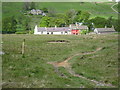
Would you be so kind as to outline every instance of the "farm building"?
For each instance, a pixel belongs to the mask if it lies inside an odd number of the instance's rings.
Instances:
[[[52,34],[61,35],[65,35],[70,34],[79,35],[79,34],[81,30],[85,30],[89,28],[86,26],[74,26],[70,25],[69,27],[48,27],[50,28],[42,27],[37,27],[37,25],[36,25],[34,30],[34,34]]]
[[[87,26],[79,25],[75,25],[77,26],[73,26],[69,27],[71,28],[71,34],[79,35],[82,30],[88,30],[88,27]]]
[[[29,13],[33,15],[39,15],[46,16],[46,15],[43,11],[38,9],[39,10],[32,9]]]
[[[36,25],[34,30],[34,34],[51,34],[62,35],[63,33],[63,35],[67,34],[71,34],[70,28],[68,27],[48,27],[50,28],[42,27],[37,27],[37,25]]]
[[[115,33],[116,32],[114,28],[95,28],[94,32],[97,34],[104,34],[111,33]]]

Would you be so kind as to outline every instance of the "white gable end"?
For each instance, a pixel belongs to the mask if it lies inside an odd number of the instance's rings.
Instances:
[[[36,29],[38,29],[36,24],[34,31],[34,34],[38,34],[38,30]]]

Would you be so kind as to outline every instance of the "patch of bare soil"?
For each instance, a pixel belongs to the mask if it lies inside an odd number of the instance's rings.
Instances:
[[[48,43],[66,43],[70,41],[65,40],[50,40],[52,41],[48,41]]]
[[[67,43],[65,42],[47,42],[50,43]]]
[[[64,61],[62,62],[48,62],[48,64],[51,64],[55,67],[65,67],[63,68],[69,67],[69,63]]]
[[[58,67],[63,67],[72,75],[76,77],[82,78],[92,82],[96,84],[98,86],[105,86],[116,87],[111,84],[106,84],[102,82],[99,82],[95,80],[92,80],[88,78],[81,75],[77,74],[72,70],[69,62],[68,61],[72,59],[74,57],[80,55],[86,55],[96,53],[96,52],[101,50],[104,48],[101,47],[99,48],[98,48],[94,51],[89,52],[81,53],[76,54],[70,57],[69,57],[63,61],[61,62],[48,62],[48,64],[52,64],[56,69],[58,73],[59,72],[58,69]]]

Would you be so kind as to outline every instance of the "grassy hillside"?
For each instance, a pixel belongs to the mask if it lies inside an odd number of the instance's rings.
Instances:
[[[5,2],[3,3],[2,4],[2,15],[3,19],[5,17],[13,16],[13,15],[17,17],[21,16],[22,15],[24,14],[21,12],[23,4],[24,3],[16,2]]]
[[[83,10],[87,11],[91,13],[91,17],[100,16],[107,18],[107,17],[112,16],[115,18],[117,18],[117,14],[110,8],[114,3],[107,2],[101,3],[97,3],[97,5],[93,2],[86,2],[82,4],[78,2],[71,2],[73,3],[69,2],[37,2],[36,5],[38,9],[40,9],[44,7],[48,8],[49,9],[53,9],[57,12],[59,13],[63,13],[71,9],[79,10]],[[3,18],[6,17],[11,16],[13,15],[18,16],[22,14],[21,11],[22,11],[23,3],[19,2],[16,2],[12,3],[14,2],[7,3],[9,2],[5,3],[4,1],[3,6]]]
[[[117,63],[118,59],[118,35],[116,34],[94,35],[77,35],[79,36],[73,35],[14,35],[10,34],[12,35],[3,35],[3,52],[5,52],[6,53],[2,56],[3,60],[2,62],[3,70],[3,87],[11,87],[22,88],[20,87],[29,88],[78,88],[82,87],[89,88],[103,88],[107,87],[108,88],[117,87],[118,83],[117,81],[118,79],[118,67]],[[21,54],[21,46],[23,39],[26,39],[25,46],[25,57],[23,58]],[[65,40],[69,41],[65,43],[49,43],[47,42],[52,40]],[[63,61],[69,58],[69,62],[63,62]],[[60,61],[61,63],[62,61],[62,66],[60,66]],[[49,63],[53,63],[53,65],[51,64]],[[93,81],[91,80],[95,80],[95,82]],[[66,66],[69,65],[69,67]]]

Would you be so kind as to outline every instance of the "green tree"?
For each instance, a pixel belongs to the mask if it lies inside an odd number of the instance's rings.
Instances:
[[[119,32],[120,32],[120,24],[119,26],[120,22],[120,19],[119,18],[117,19],[113,19],[112,24],[113,25],[115,30]]]
[[[52,24],[50,24],[51,26],[55,26],[56,25],[58,27],[64,27],[65,26],[65,22],[64,19],[57,18],[53,18],[55,19],[51,19],[53,20],[51,21]],[[53,22],[55,23],[52,23],[52,21],[54,21]]]
[[[23,10],[26,11],[30,10],[30,2],[24,2],[23,5]]]
[[[106,24],[106,21],[108,21],[104,18],[100,17],[96,17],[90,20],[92,24],[93,23],[94,23],[94,27],[97,28],[104,28]]]
[[[49,27],[50,25],[51,17],[45,16],[46,17],[42,17],[40,24],[41,27]]]
[[[41,9],[44,13],[48,13],[48,9],[47,8],[43,8]]]
[[[14,16],[12,16],[11,19],[11,28],[13,32],[16,32],[16,28],[17,22]]]
[[[2,20],[2,33],[15,33],[16,32],[16,28],[17,22],[14,16],[12,17],[8,17]]]
[[[78,11],[74,19],[74,23],[77,22],[87,22],[90,16],[90,15],[91,14],[86,11]]]
[[[72,9],[66,12],[66,16],[65,20],[67,25],[71,24],[71,22],[72,24],[77,13],[74,9]]]
[[[8,25],[9,21],[9,18],[4,18],[2,21],[2,33],[7,33],[10,28]]]
[[[80,10],[78,10],[76,15],[80,15],[82,11]]]
[[[31,22],[30,18],[26,17],[24,23],[24,25],[25,31],[29,32],[30,29],[31,31],[30,20]]]
[[[31,2],[30,7],[31,11],[33,9],[36,9],[36,5],[35,2]]]
[[[64,14],[57,14],[54,20],[56,26],[57,25],[59,27],[64,27],[66,24],[66,15]]]
[[[16,26],[16,30],[17,32],[24,31],[25,31],[23,25],[21,24],[17,24]]]
[[[110,28],[112,27],[112,23],[113,19],[111,15],[107,20],[106,22],[106,26]]]

